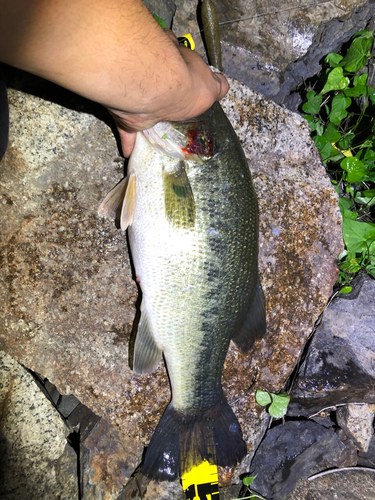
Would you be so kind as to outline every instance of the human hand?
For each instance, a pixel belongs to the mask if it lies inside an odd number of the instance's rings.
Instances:
[[[229,90],[229,85],[224,75],[212,72],[199,55],[184,46],[180,46],[173,32],[169,30],[163,30],[169,39],[173,41],[187,69],[187,77],[184,83],[171,88],[168,95],[160,97],[147,112],[140,113],[124,111],[108,108],[114,119],[119,132],[124,157],[129,157],[134,147],[137,132],[151,127],[160,121],[181,121],[190,119],[200,115],[205,111],[215,102],[223,98]]]

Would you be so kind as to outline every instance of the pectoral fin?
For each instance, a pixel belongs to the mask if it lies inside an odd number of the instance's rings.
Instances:
[[[100,205],[98,209],[98,215],[103,217],[110,218],[116,218],[120,211],[122,207],[128,183],[128,177],[125,177],[109,192],[103,201]]]
[[[266,323],[265,300],[261,284],[259,278],[258,279],[255,294],[242,327],[235,335],[232,339],[243,352],[247,352],[252,346],[255,340],[260,339],[266,335]]]
[[[125,231],[129,225],[131,225],[133,218],[135,205],[136,193],[136,177],[134,173],[131,173],[128,177],[128,183],[127,187],[122,208],[120,220],[121,230]]]
[[[163,173],[165,208],[166,217],[174,226],[184,228],[194,227],[195,221],[195,204],[194,197],[189,180],[186,173],[184,161],[179,161],[178,168],[174,173]]]
[[[148,322],[147,315],[141,306],[141,315],[134,347],[133,370],[136,374],[150,373],[156,369],[162,357],[162,352],[156,344],[154,339],[150,331]]]

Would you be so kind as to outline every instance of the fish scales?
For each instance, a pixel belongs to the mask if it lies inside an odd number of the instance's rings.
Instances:
[[[202,159],[189,153],[185,161],[167,155],[152,146],[143,134],[138,134],[135,148],[129,163],[128,174],[136,179],[136,192],[129,234],[129,240],[136,273],[142,292],[141,318],[134,354],[134,367],[143,373],[156,367],[159,352],[164,354],[172,390],[172,399],[155,432],[147,452],[143,470],[149,476],[158,479],[173,479],[205,458],[222,466],[233,465],[247,453],[239,425],[223,394],[221,383],[223,366],[231,338],[245,351],[251,346],[255,338],[263,335],[265,330],[264,301],[258,277],[258,207],[247,162],[237,137],[220,106],[216,103],[211,109],[192,123],[175,125],[191,143],[190,150],[198,150]],[[142,357],[152,360],[142,365]]]

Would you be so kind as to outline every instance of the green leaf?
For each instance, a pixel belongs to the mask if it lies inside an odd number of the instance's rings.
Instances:
[[[366,172],[366,169],[364,163],[356,157],[347,157],[342,160],[340,164],[341,168],[347,172],[347,182],[351,183],[356,182],[363,179]]]
[[[290,398],[289,394],[285,393],[281,393],[277,395],[273,394],[272,393],[273,401],[268,410],[269,414],[274,418],[278,419],[283,417],[286,414]]]
[[[343,72],[343,67],[336,67],[329,72],[327,81],[322,90],[321,94],[334,90],[341,90],[346,89],[349,85],[350,81],[348,77],[344,77]]]
[[[375,189],[367,189],[369,190],[365,190],[361,193],[365,196],[369,198],[371,198],[375,196]]]
[[[345,89],[344,92],[345,96],[350,97],[358,98],[359,97],[366,96],[367,94],[367,87],[364,85],[357,85],[354,87]]]
[[[364,191],[362,192],[356,192],[356,194],[354,199],[356,203],[366,205],[367,208],[369,208],[374,205],[375,205],[375,194],[372,196],[364,196]],[[369,191],[371,190],[366,190]]]
[[[341,271],[345,271],[349,273],[355,273],[359,271],[361,267],[360,264],[361,259],[358,259],[354,258],[349,260],[348,260],[341,264],[340,269]]]
[[[340,140],[341,136],[341,134],[337,129],[337,128],[333,123],[329,123],[326,128],[323,134],[323,136],[327,138],[331,143],[335,143]]]
[[[348,97],[346,97],[342,94],[338,94],[333,98],[332,102],[331,111],[329,115],[329,120],[337,126],[348,114],[346,110],[351,104],[351,99]]]
[[[322,96],[317,94],[316,93],[316,92],[312,90],[308,92],[307,92],[306,96],[307,98],[307,102],[303,104],[302,108],[305,113],[313,114],[317,114],[320,110],[320,106],[322,102]]]
[[[323,161],[327,159],[331,156],[331,153],[333,148],[331,143],[326,137],[322,136],[314,136],[313,140],[321,155]]]
[[[343,219],[357,220],[358,214],[357,213],[347,209],[344,209],[342,213]]]
[[[359,37],[360,36],[364,38],[372,39],[374,35],[374,32],[370,30],[361,30],[353,35],[353,38]]]
[[[169,28],[165,21],[161,18],[155,14],[153,14],[153,16],[154,18],[163,29],[169,29]]]
[[[243,478],[243,484],[248,487],[249,486],[250,486],[255,479],[256,479],[257,475],[253,476],[250,476]]]
[[[352,290],[352,286],[344,286],[341,290],[340,288],[339,294],[345,293],[343,294],[350,293]]]
[[[354,73],[360,69],[366,64],[368,56],[368,52],[371,46],[372,38],[365,38],[367,37],[362,37],[355,38],[349,48],[348,52],[343,59],[342,63],[346,71]]]
[[[374,239],[375,237],[375,224],[356,221],[348,218],[343,218],[343,238],[349,252],[359,253],[367,249],[369,240]]]
[[[272,401],[270,394],[266,391],[258,390],[256,392],[256,402],[262,406],[266,406],[270,404]]]
[[[356,75],[353,80],[353,86],[362,85],[366,85],[368,77],[368,73],[366,72],[365,72],[360,75]]]
[[[338,144],[341,149],[345,151],[348,150],[352,141],[355,137],[355,134],[353,133],[347,133],[341,138]]]
[[[343,57],[342,55],[335,53],[331,53],[326,56],[325,61],[328,64],[332,67],[334,68],[340,65],[340,61],[342,61]]]
[[[352,200],[349,198],[344,197],[340,197],[339,200],[339,207],[342,214],[343,214],[344,210],[350,210],[350,209],[352,205]]]

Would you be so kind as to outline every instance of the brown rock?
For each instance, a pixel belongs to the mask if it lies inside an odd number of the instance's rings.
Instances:
[[[143,445],[147,444],[170,397],[168,380],[163,365],[153,374],[136,377],[130,370],[128,348],[137,295],[132,276],[125,238],[112,222],[97,218],[97,208],[106,193],[122,176],[122,163],[110,128],[92,116],[73,111],[11,89],[9,96],[11,119],[10,144],[0,168],[2,230],[0,244],[0,299],[3,305],[0,315],[0,347],[30,368],[48,378],[64,394],[72,393],[83,403],[112,423],[118,424],[125,435]],[[244,461],[244,471],[267,425],[268,417],[253,401],[256,388],[279,390],[293,369],[306,339],[328,299],[337,276],[336,259],[342,248],[341,223],[336,196],[309,135],[308,127],[302,118],[281,108],[232,80],[232,90],[222,103],[243,144],[252,171],[260,207],[260,271],[267,302],[269,337],[255,346],[250,356],[245,357],[232,344],[226,363],[223,378],[224,390],[241,423],[250,454]]]
[[[116,498],[121,491],[131,475],[138,465],[139,457],[142,452],[142,447],[139,441],[124,435],[118,427],[109,425],[104,419],[95,426],[95,427],[83,444],[81,455],[82,481],[83,498],[86,500],[97,500],[99,491],[102,496],[100,498],[107,499]]]

